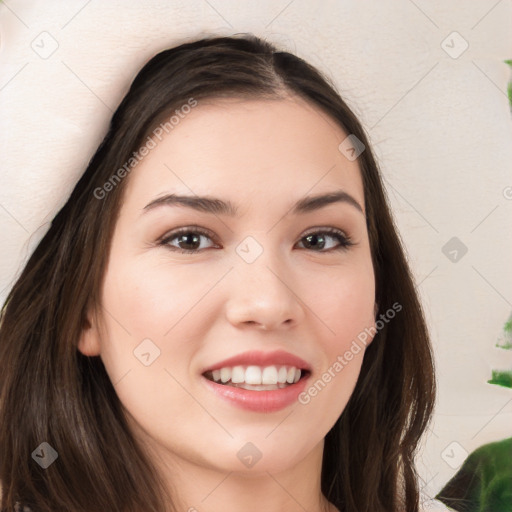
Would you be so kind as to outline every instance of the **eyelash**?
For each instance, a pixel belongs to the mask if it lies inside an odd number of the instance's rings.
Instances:
[[[174,239],[183,234],[198,234],[206,237],[213,241],[210,233],[201,228],[192,226],[190,227],[180,228],[165,236],[157,242],[159,246],[165,246],[174,252],[174,251],[187,254],[196,254],[206,249],[189,250],[176,247],[169,245],[169,242]],[[350,237],[346,235],[341,231],[335,228],[323,228],[309,232],[302,236],[300,240],[301,241],[309,235],[327,234],[333,238],[337,239],[340,244],[336,247],[326,250],[314,251],[312,252],[327,253],[334,251],[346,251],[350,247],[354,245]]]

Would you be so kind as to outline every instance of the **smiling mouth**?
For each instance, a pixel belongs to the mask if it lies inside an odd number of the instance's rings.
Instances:
[[[203,373],[203,377],[215,383],[220,385],[254,391],[269,391],[283,389],[293,385],[302,380],[306,379],[311,373],[307,370],[284,366],[277,366],[263,368],[255,366],[239,366],[231,368],[227,367]]]

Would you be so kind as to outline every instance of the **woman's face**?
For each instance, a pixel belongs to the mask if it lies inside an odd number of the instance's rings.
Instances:
[[[324,437],[342,413],[357,382],[365,346],[353,343],[364,330],[374,326],[374,275],[365,218],[364,190],[357,160],[348,159],[338,147],[348,136],[327,116],[301,99],[281,100],[224,100],[199,104],[168,131],[130,173],[114,235],[103,285],[99,324],[93,317],[78,346],[84,355],[100,355],[135,433],[166,461],[187,462],[222,471],[279,471],[293,466],[309,456],[321,456]],[[221,380],[296,379],[296,369],[306,370],[298,382],[272,391],[242,389],[243,384]],[[343,192],[335,202],[305,202],[307,198]],[[191,198],[181,202],[172,202],[170,194]],[[202,196],[219,201],[198,201]],[[223,361],[241,355],[240,361]],[[217,384],[206,377],[221,379]],[[184,235],[175,232],[186,227]]]

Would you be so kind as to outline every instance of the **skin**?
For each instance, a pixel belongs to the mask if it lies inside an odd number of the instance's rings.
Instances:
[[[348,135],[323,113],[295,96],[277,100],[249,100],[227,99],[199,103],[131,172],[115,231],[102,291],[102,307],[97,316],[92,311],[78,348],[84,355],[100,355],[124,407],[134,434],[152,455],[182,510],[211,512],[268,511],[336,511],[321,493],[320,480],[324,438],[344,409],[359,377],[364,348],[306,405],[295,403],[280,411],[266,414],[242,410],[216,397],[204,384],[201,368],[247,350],[286,350],[308,361],[313,369],[310,382],[315,382],[346,350],[361,331],[374,325],[375,289],[373,268],[364,214],[348,203],[335,203],[318,210],[295,216],[290,213],[292,203],[306,196],[344,189],[364,208],[364,191],[357,160],[349,161],[337,148]],[[235,217],[198,212],[182,206],[160,206],[144,213],[144,207],[156,198],[169,193],[209,195],[232,201],[240,210]],[[163,246],[156,241],[178,228],[196,225],[212,232],[212,237],[201,237],[194,255],[171,250],[191,247],[190,242],[176,237]],[[305,235],[330,227],[338,228],[352,239],[354,246],[336,251],[340,241],[327,234],[324,242],[306,246]],[[250,265],[236,253],[236,247],[249,235],[259,243],[264,252]],[[147,337],[160,349],[160,356],[146,367],[132,352]],[[240,462],[236,453],[249,441],[261,451],[263,457],[250,469]]]

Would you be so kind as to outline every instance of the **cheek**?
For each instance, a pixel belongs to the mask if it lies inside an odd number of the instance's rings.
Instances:
[[[210,272],[201,272],[196,265],[177,264],[157,258],[148,259],[142,257],[125,262],[121,261],[106,279],[104,289],[104,300],[112,309],[113,314],[133,336],[155,338],[168,344],[176,338],[175,333],[190,320],[188,316],[212,287],[219,278]]]
[[[199,427],[204,428],[208,418],[198,407],[192,395],[187,391],[190,362],[197,348],[191,340],[196,335],[191,324],[195,305],[213,284],[212,277],[206,282],[197,279],[197,271],[191,266],[183,272],[178,272],[155,261],[151,264],[133,259],[129,262],[117,257],[117,265],[107,270],[104,286],[103,298],[106,314],[106,328],[102,341],[102,359],[117,394],[125,409],[138,425],[148,432],[168,432],[171,417],[174,431],[180,431],[179,425],[190,425],[191,421]]]
[[[300,396],[298,401],[311,423],[311,428],[316,428],[325,435],[343,412],[355,388],[360,372],[367,343],[362,343],[360,335],[375,324],[374,313],[375,290],[373,270],[371,266],[361,265],[341,270],[339,269],[317,277],[318,288],[315,294],[309,296],[315,305],[315,313],[321,320],[321,328],[322,335],[317,338],[324,356],[320,367],[315,368],[315,376]],[[371,338],[365,339],[368,343]]]
[[[191,375],[191,363],[202,341],[207,335],[212,323],[207,321],[208,312],[204,308],[219,277],[219,272],[201,271],[197,265],[177,264],[161,258],[124,258],[114,252],[112,259],[117,264],[107,270],[103,291],[103,299],[106,311],[107,332],[104,337],[102,349],[102,358],[113,383],[124,380],[116,390],[121,400],[131,404],[130,409],[154,414],[162,409],[162,404],[172,404],[173,411],[178,415],[192,406],[191,397],[177,383],[189,382]],[[225,272],[221,269],[220,276]]]
[[[359,264],[344,268],[329,268],[315,275],[315,283],[304,283],[303,294],[308,297],[308,305],[323,324],[323,340],[330,340],[327,346],[334,350],[340,350],[362,331],[374,324],[375,286],[372,264]]]

